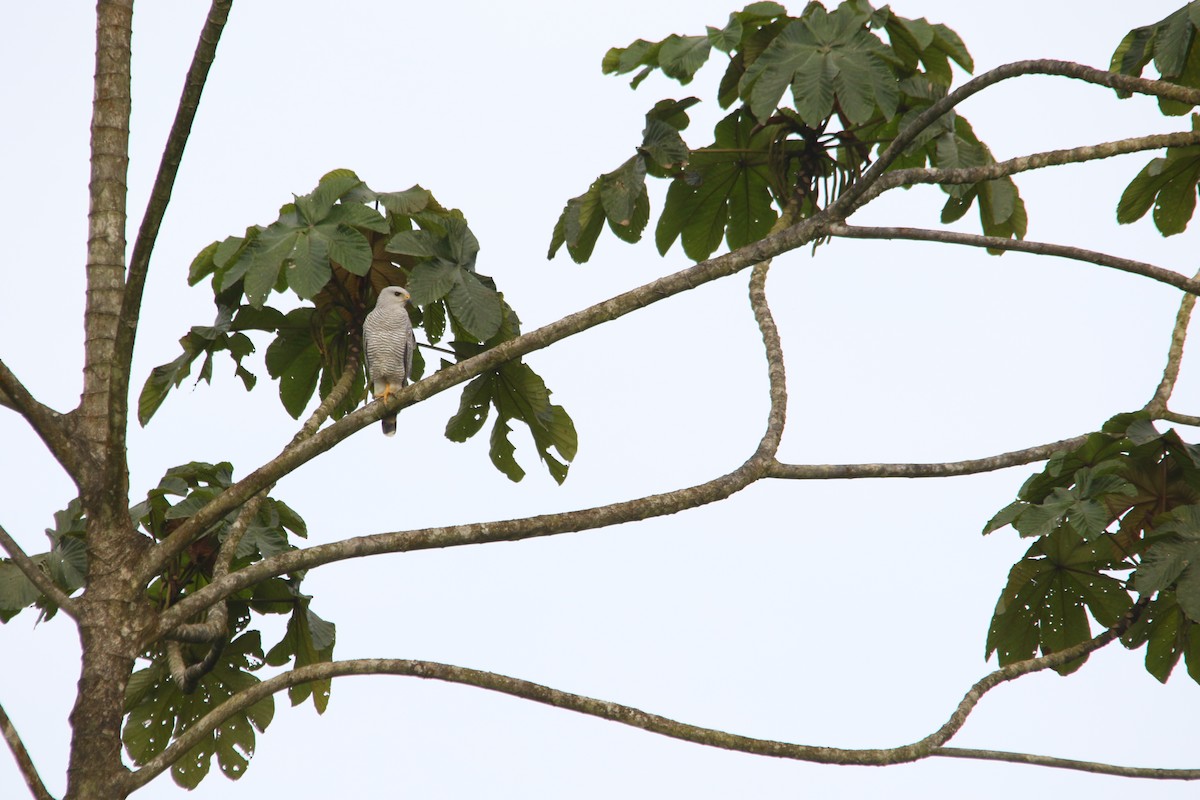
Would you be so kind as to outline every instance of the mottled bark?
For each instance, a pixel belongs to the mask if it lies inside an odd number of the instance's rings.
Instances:
[[[116,375],[123,361],[117,354],[118,325],[124,291],[126,203],[130,106],[130,61],[132,0],[99,0],[97,7],[97,43],[91,142],[91,173],[88,230],[84,384],[75,429],[93,455],[93,463],[77,477],[87,524],[88,563],[86,592],[76,603],[82,650],[81,674],[76,702],[70,717],[72,736],[66,797],[72,800],[109,800],[126,796],[115,789],[126,773],[120,755],[124,692],[138,646],[135,606],[138,595],[131,565],[141,549],[128,514],[128,474],[125,446],[127,376]]]

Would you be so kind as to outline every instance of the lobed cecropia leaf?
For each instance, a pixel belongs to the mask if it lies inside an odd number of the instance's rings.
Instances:
[[[1035,542],[1010,572],[1008,581],[997,603],[987,637],[986,658],[996,652],[1001,666],[1064,649],[1087,640],[1092,634],[1087,612],[1103,626],[1112,626],[1132,606],[1132,600],[1118,579],[1105,572],[1122,566],[1120,555],[1107,538],[1085,543],[1069,526],[1062,526]],[[1086,659],[1078,659],[1059,668],[1060,674],[1067,674],[1079,668]]]
[[[137,765],[143,765],[166,749],[169,744],[187,731],[214,707],[237,693],[261,682],[254,674],[264,663],[259,633],[253,630],[238,637],[225,646],[216,664],[201,678],[195,692],[184,694],[171,678],[164,657],[156,658],[150,666],[132,674],[127,688],[125,703],[126,720],[122,732],[122,740],[130,760]],[[173,764],[171,774],[177,785],[192,790],[208,775],[214,755],[223,774],[235,780],[243,775],[255,748],[255,731],[263,732],[273,719],[274,697],[268,696],[235,713]]]

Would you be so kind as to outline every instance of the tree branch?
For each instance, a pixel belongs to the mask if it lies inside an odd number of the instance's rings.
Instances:
[[[204,622],[194,623],[183,623],[174,630],[169,638],[178,642],[203,643],[213,644],[215,649],[224,647],[228,636],[228,609],[223,601],[210,606]],[[245,504],[228,530],[226,537],[216,555],[211,582],[219,580],[227,575],[239,545],[250,523],[257,514],[266,496],[266,489]]]
[[[786,421],[787,400],[785,363],[780,337],[768,303],[765,288],[770,259],[755,266],[752,270],[749,291],[751,306],[762,337],[768,368],[770,406],[767,429],[759,445],[755,458],[765,460],[768,465],[773,462],[781,440]]]
[[[1200,280],[1158,266],[1071,246],[1026,240],[1012,239],[953,231],[902,227],[866,227],[835,223],[828,227],[829,235],[843,238],[924,241],[965,245],[973,247],[999,249],[1065,258],[1094,264],[1141,276],[1178,288],[1192,295],[1200,293]]]
[[[442,370],[401,390],[386,401],[372,403],[351,413],[298,444],[286,446],[279,455],[212,500],[163,541],[149,551],[143,559],[140,575],[147,580],[217,519],[252,496],[361,429],[378,421],[383,415],[413,405],[507,362],[544,348],[573,335],[717,279],[728,276],[821,237],[829,216],[822,213],[738,250],[699,263],[589,307]]]
[[[43,441],[50,452],[78,485],[83,464],[89,459],[75,443],[68,430],[68,418],[37,401],[4,362],[0,358],[0,395],[6,400],[4,404],[23,416],[36,433]]]
[[[941,746],[959,731],[983,695],[999,685],[1031,673],[1054,668],[1083,657],[1111,642],[1125,631],[1147,603],[1140,602],[1115,625],[1092,639],[1055,653],[1011,664],[991,672],[972,686],[945,724],[933,733],[912,744],[892,748],[848,749],[795,744],[743,736],[675,721],[628,706],[566,692],[514,677],[436,662],[395,659],[364,659],[322,663],[293,669],[241,691],[203,717],[141,769],[129,776],[128,789],[136,789],[149,781],[234,714],[275,693],[300,684],[353,675],[391,675],[419,677],[469,685],[616,722],[680,740],[746,753],[818,763],[877,766],[911,762],[939,754]],[[1058,760],[1053,766],[1072,768],[1068,760]],[[1174,774],[1170,777],[1189,778],[1194,776]],[[953,757],[968,757],[958,750]]]
[[[1027,75],[1049,75],[1067,77],[1123,91],[1156,96],[1193,104],[1200,104],[1200,90],[1169,83],[1128,76],[1097,69],[1072,62],[1045,59],[1014,62],[983,73],[934,103],[905,127],[879,156],[875,163],[828,208],[834,218],[845,218],[858,206],[860,197],[871,188],[885,171],[926,128],[966,99],[992,85],[1011,78]]]
[[[982,458],[953,462],[931,463],[888,463],[825,465],[810,465],[775,463],[769,468],[767,476],[771,478],[813,480],[876,478],[918,478],[958,476],[982,473],[1045,460],[1058,451],[1074,449],[1086,441],[1088,433],[1076,437]]]
[[[32,795],[38,800],[53,800],[52,796],[46,788],[40,777],[34,764],[18,733],[6,713],[2,705],[0,705],[0,730],[11,751],[21,773]]]
[[[1185,425],[1196,427],[1200,427],[1200,416],[1188,415],[1167,410],[1156,416],[1160,419]]]
[[[930,755],[937,757],[995,761],[1023,764],[1073,770],[1095,774],[1134,778],[1165,780],[1200,780],[1200,769],[1168,769],[1124,766],[1032,754],[965,748],[942,747]]]
[[[929,168],[913,168],[897,170],[884,175],[867,191],[863,192],[853,208],[860,208],[881,194],[894,188],[919,184],[973,184],[1050,166],[1058,166],[1108,158],[1119,155],[1171,147],[1193,146],[1200,143],[1200,130],[1136,137],[1094,145],[1043,152],[976,167],[947,169]]]
[[[598,528],[670,514],[725,499],[766,475],[774,461],[786,419],[786,379],[779,335],[766,300],[765,287],[768,263],[761,263],[753,270],[750,285],[750,302],[764,342],[768,365],[770,404],[766,429],[754,454],[738,469],[705,483],[670,492],[587,509],[520,519],[369,535],[277,554],[214,581],[163,612],[147,635],[147,644],[166,634],[195,614],[237,591],[268,578],[337,561],[378,554],[525,539]],[[365,408],[349,416],[364,414]]]
[[[58,606],[70,617],[77,618],[77,611],[74,600],[67,595],[56,585],[49,578],[28,556],[19,545],[1,525],[0,527],[0,544],[20,571],[30,580],[39,591]]]
[[[116,354],[122,361],[116,377],[125,385],[114,387],[114,391],[127,401],[131,359],[139,320],[145,282],[153,249],[172,193],[174,184],[212,62],[232,5],[232,0],[213,0],[190,65],[174,119],[131,255],[121,305]]]
[[[370,535],[278,554],[216,580],[162,613],[147,640],[148,644],[220,599],[271,577],[334,562],[379,554],[443,548],[501,541],[513,541],[592,529],[671,514],[726,498],[762,477],[797,479],[832,479],[951,476],[981,473],[1044,460],[1058,451],[1077,447],[1087,439],[1085,435],[980,459],[955,462],[916,464],[798,465],[778,463],[772,450],[762,450],[735,471],[708,482],[672,492],[587,509],[518,519]],[[772,410],[765,444],[782,432],[784,403],[782,362],[772,361]],[[769,353],[781,354],[775,329],[760,322]]]
[[[1182,298],[1172,333],[1167,362],[1160,382],[1154,394],[1144,409],[1152,414],[1163,414],[1167,409],[1167,404],[1173,392],[1179,374],[1187,332],[1196,299],[1195,294],[1189,293]],[[1200,272],[1197,272],[1192,281],[1200,280]]]

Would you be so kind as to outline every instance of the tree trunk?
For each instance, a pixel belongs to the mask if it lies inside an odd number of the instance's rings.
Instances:
[[[125,239],[130,100],[130,58],[133,0],[99,0],[97,4],[97,39],[91,143],[90,199],[88,233],[84,382],[80,405],[74,416],[75,433],[87,452],[74,474],[85,514],[88,562],[85,593],[76,601],[82,649],[82,663],[76,703],[70,716],[72,735],[66,798],[82,800],[110,800],[127,797],[120,736],[125,689],[137,655],[145,619],[133,568],[147,541],[135,531],[128,513],[128,469],[124,443],[127,420],[127,380],[117,346],[125,279]]]

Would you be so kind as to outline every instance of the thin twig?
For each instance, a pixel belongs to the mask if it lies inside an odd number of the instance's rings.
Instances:
[[[988,472],[1045,460],[1058,451],[1075,449],[1087,440],[1087,434],[1067,439],[983,458],[952,462],[930,463],[884,463],[829,465],[820,464],[812,465],[775,463],[768,473],[771,478],[812,480],[876,478],[921,478],[959,476]]]
[[[1152,398],[1144,409],[1152,414],[1161,414],[1166,411],[1168,402],[1173,392],[1179,374],[1187,332],[1196,299],[1195,294],[1189,293],[1182,298],[1172,333],[1167,362],[1160,382]],[[1193,281],[1200,280],[1200,272],[1196,272]]]
[[[30,791],[36,800],[53,800],[52,796],[46,788],[23,742],[4,709],[0,704],[0,731],[9,747],[20,771]]]
[[[1001,66],[980,75],[935,102],[900,131],[892,142],[879,156],[874,164],[827,209],[835,219],[844,219],[858,204],[859,198],[873,186],[890,166],[925,129],[965,100],[992,85],[1016,77],[1031,75],[1051,75],[1071,78],[1127,92],[1150,95],[1200,105],[1200,90],[1166,82],[1133,77],[1094,68],[1072,62],[1045,59],[1020,61]]]
[[[1123,766],[1103,763],[1023,753],[966,748],[942,747],[930,755],[938,757],[1006,762],[1072,770],[1089,773],[1122,777],[1161,780],[1200,780],[1200,769],[1171,769]]]
[[[974,684],[948,719],[937,731],[912,744],[892,748],[850,749],[795,744],[749,737],[684,723],[628,706],[566,692],[518,678],[436,662],[395,659],[364,659],[321,663],[293,669],[245,689],[205,715],[160,754],[129,776],[129,789],[140,787],[170,766],[173,761],[238,712],[275,693],[300,684],[353,675],[393,675],[419,677],[469,685],[605,719],[684,741],[747,753],[818,763],[877,766],[911,762],[939,754],[941,748],[961,727],[984,694],[999,685],[1031,673],[1062,666],[1107,645],[1127,629],[1145,603],[1140,603],[1114,626],[1094,638],[1058,652],[1011,664],[996,670]],[[1185,779],[1200,777],[1200,771],[1162,770],[1158,776]],[[1071,762],[1061,761],[1054,766],[1072,768]],[[967,758],[960,750],[950,755]],[[1120,767],[1110,767],[1116,775]]]
[[[947,230],[900,227],[866,227],[837,223],[829,226],[828,231],[831,236],[860,239],[925,241],[1031,253],[1036,255],[1053,256],[1090,263],[1145,277],[1180,289],[1190,294],[1200,294],[1200,280],[1155,265],[1076,247],[1028,240],[1012,239]]]
[[[753,312],[762,337],[768,369],[770,407],[767,430],[759,444],[756,457],[773,463],[775,454],[778,450],[786,422],[787,400],[785,362],[780,337],[767,300],[765,285],[770,263],[769,259],[753,267],[749,288],[749,296]]]
[[[897,170],[884,175],[868,190],[862,193],[854,205],[854,209],[860,208],[883,193],[895,188],[920,184],[957,185],[978,183],[1046,167],[1082,163],[1127,154],[1170,147],[1185,147],[1200,144],[1200,131],[1188,131],[1163,134],[1155,134],[1092,145],[1049,151],[1013,158],[1005,161],[965,168],[942,169],[938,168],[913,168]]]
[[[0,546],[6,551],[13,562],[26,578],[44,595],[72,618],[77,618],[77,611],[74,600],[61,590],[28,556],[19,545],[1,525],[0,527]]]

